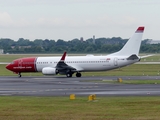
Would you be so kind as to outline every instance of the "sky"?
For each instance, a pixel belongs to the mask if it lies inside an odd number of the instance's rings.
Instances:
[[[160,0],[0,0],[0,38],[8,38],[12,39],[16,41],[21,38],[32,40],[39,39],[50,39],[55,40],[62,39],[66,41],[71,40],[77,38],[79,39],[83,36],[84,40],[92,38],[94,34],[96,38],[100,38],[105,37],[105,38],[120,37],[124,39],[130,38],[139,26],[145,26],[145,30],[144,32],[143,39],[147,39],[160,40]]]

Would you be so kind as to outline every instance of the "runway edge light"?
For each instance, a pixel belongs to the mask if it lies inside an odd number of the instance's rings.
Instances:
[[[90,95],[88,97],[89,102],[90,101],[92,101],[96,99],[96,95],[94,94]]]
[[[75,100],[75,94],[70,94],[70,100]]]
[[[118,78],[117,80],[119,83],[123,83],[121,82],[123,81],[122,78]]]

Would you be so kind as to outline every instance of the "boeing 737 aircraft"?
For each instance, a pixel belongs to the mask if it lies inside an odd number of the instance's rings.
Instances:
[[[21,73],[26,72],[41,72],[45,75],[55,75],[60,74],[65,75],[68,77],[72,77],[73,74],[76,73],[76,77],[81,77],[81,72],[100,71],[106,71],[126,66],[134,63],[140,61],[140,56],[138,56],[140,48],[144,27],[139,27],[135,32],[133,35],[127,42],[121,50],[115,53],[104,56],[95,56],[91,55],[83,56],[66,56],[66,52],[60,57],[36,57],[22,58],[14,60],[14,61],[6,66],[7,69],[16,73],[21,77]]]

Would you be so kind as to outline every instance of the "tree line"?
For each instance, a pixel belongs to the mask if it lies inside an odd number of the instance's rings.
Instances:
[[[112,53],[117,51],[121,49],[127,41],[129,39],[123,39],[119,37],[115,37],[111,38],[98,38],[94,40],[91,38],[84,41],[77,39],[66,41],[60,39],[56,41],[55,40],[51,40],[45,39],[46,40],[38,39],[31,41],[27,39],[21,38],[17,41],[15,41],[11,39],[6,39],[1,38],[0,41],[0,49],[4,49],[4,53],[14,54],[18,54],[23,53],[23,54],[32,53],[62,53],[65,51],[67,51],[69,53]],[[145,43],[149,40],[147,39],[145,40],[143,40],[142,43],[140,50],[141,53],[160,53],[160,44],[147,44]]]

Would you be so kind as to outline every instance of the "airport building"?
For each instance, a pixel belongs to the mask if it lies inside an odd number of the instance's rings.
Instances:
[[[0,54],[4,54],[4,50],[2,49],[0,49]]]
[[[146,44],[160,44],[160,40],[153,40],[151,39],[147,41]]]

